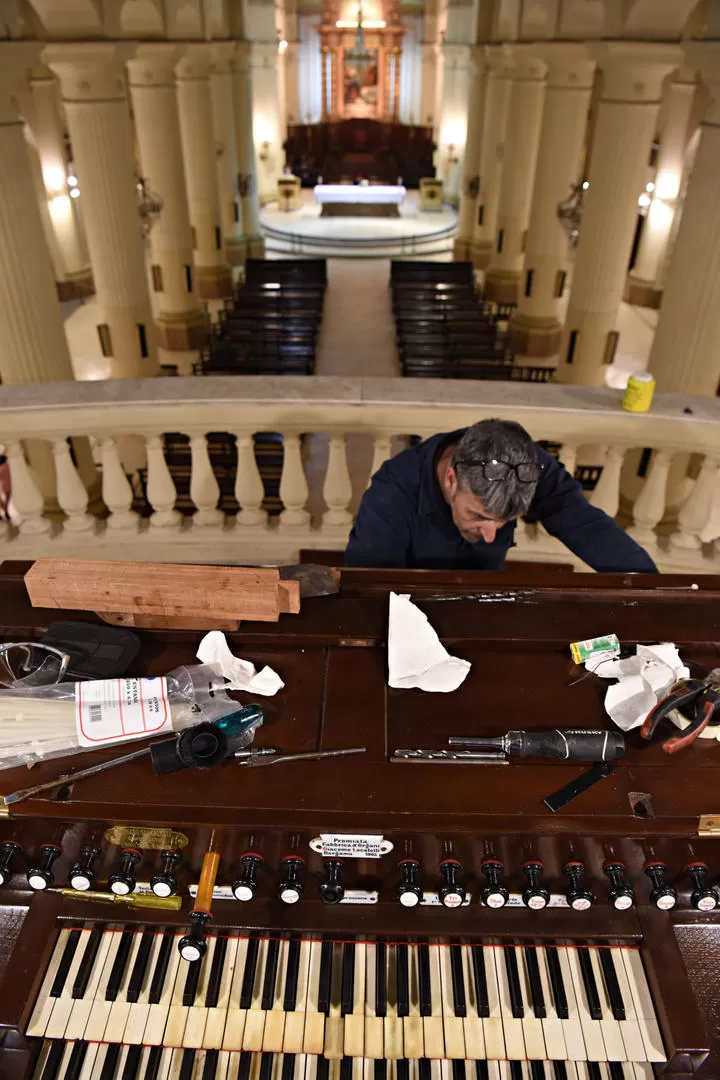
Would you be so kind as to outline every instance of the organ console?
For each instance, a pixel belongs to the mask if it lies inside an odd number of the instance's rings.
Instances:
[[[625,756],[609,776],[553,814],[542,801],[583,770],[576,761],[521,759],[507,765],[390,761],[397,747],[442,749],[451,735],[494,736],[511,729],[608,728],[602,683],[590,677],[576,683],[567,643],[612,632],[625,644],[673,640],[693,673],[717,666],[718,578],[700,579],[697,591],[681,578],[566,574],[541,567],[498,575],[395,571],[345,571],[339,595],[303,601],[302,613],[274,624],[245,622],[230,646],[259,667],[270,663],[287,685],[263,704],[267,718],[255,741],[291,754],[366,744],[366,754],[251,769],[229,761],[214,770],[155,775],[146,759],[74,784],[71,779],[0,814],[0,1079],[13,1080],[649,1080],[654,1076],[720,1077],[720,894],[718,743],[702,739],[673,757],[630,732]],[[451,695],[390,689],[385,679],[388,590],[411,593],[451,651],[473,663],[465,683]],[[59,613],[29,607],[18,564],[0,565],[0,641],[37,639]],[[159,675],[194,659],[197,633],[144,630],[137,674]],[[176,897],[181,910],[111,907],[92,898],[113,893],[130,897]],[[0,771],[0,793],[28,786],[26,769]],[[61,765],[65,774],[113,755],[93,750]],[[33,767],[32,780],[50,780],[59,770],[53,761]],[[70,898],[50,887],[75,889]]]

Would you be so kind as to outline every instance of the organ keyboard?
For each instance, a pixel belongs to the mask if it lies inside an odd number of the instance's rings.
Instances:
[[[553,816],[541,800],[583,769],[572,763],[523,762],[494,766],[389,763],[394,746],[442,746],[449,735],[497,734],[511,727],[603,727],[602,691],[588,679],[573,687],[566,643],[612,630],[625,642],[673,639],[689,663],[715,667],[715,614],[720,585],[714,578],[691,593],[657,591],[657,579],[544,576],[539,568],[530,582],[493,575],[490,593],[506,599],[480,604],[468,597],[487,594],[486,576],[346,571],[341,596],[308,602],[290,625],[244,624],[241,655],[280,671],[287,689],[265,703],[268,716],[257,742],[295,752],[366,743],[364,756],[246,771],[230,763],[208,774],[189,772],[156,778],[143,761],[20,803],[0,823],[0,1062],[1,1080],[648,1080],[655,1075],[720,1076],[713,1016],[720,1003],[714,972],[718,956],[718,861],[712,835],[701,835],[701,815],[713,810],[716,744],[693,746],[675,759],[633,741],[613,775]],[[473,661],[470,678],[448,697],[386,688],[384,639],[389,587],[414,594],[454,653]],[[221,859],[203,956],[187,963],[177,946],[188,931],[191,898],[211,837]],[[57,615],[29,609],[15,567],[0,569],[1,640],[29,640]],[[141,673],[160,674],[192,659],[197,641],[190,633],[146,632]],[[132,895],[182,896],[181,911],[108,909],[81,895],[86,888],[103,892],[121,876]],[[0,771],[0,791],[27,786],[26,773]],[[58,769],[50,762],[33,770],[40,783]],[[50,889],[75,888],[74,901]]]

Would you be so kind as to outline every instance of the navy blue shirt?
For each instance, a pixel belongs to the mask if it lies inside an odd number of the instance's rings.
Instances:
[[[433,436],[386,461],[374,476],[365,494],[345,553],[345,566],[396,568],[501,570],[510,547],[514,545],[515,520],[500,527],[492,543],[465,541],[453,521],[436,474],[437,457],[448,444],[460,441],[465,429]],[[544,467],[527,517],[543,526],[593,569],[608,572],[658,572],[650,556],[605,513],[589,504],[579,484],[555,458],[536,445],[537,459]]]

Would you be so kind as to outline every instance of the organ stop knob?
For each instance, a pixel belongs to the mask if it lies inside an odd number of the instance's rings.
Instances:
[[[415,859],[406,859],[397,864],[401,874],[401,881],[396,892],[397,899],[402,906],[410,908],[417,906],[423,900],[423,892],[419,882],[420,863]]]
[[[609,862],[604,867],[604,871],[610,881],[611,885],[608,891],[608,901],[617,910],[627,910],[634,904],[634,891],[625,878],[625,865],[620,862]]]
[[[284,875],[278,887],[279,898],[286,904],[295,904],[301,899],[304,889],[304,885],[301,877],[305,864],[303,859],[298,856],[286,856],[282,861]]]
[[[150,886],[154,894],[161,897],[167,897],[175,894],[177,890],[177,882],[175,874],[175,870],[181,859],[179,851],[161,851],[161,870],[151,878]]]
[[[444,906],[450,908],[457,908],[464,903],[466,896],[466,890],[458,883],[463,871],[462,863],[455,859],[445,859],[440,865],[440,871],[443,883],[439,891],[439,899]]]
[[[504,872],[503,864],[499,861],[494,859],[487,859],[481,864],[481,869],[488,882],[481,895],[481,902],[488,907],[499,909],[507,904],[509,897],[509,893],[501,879]]]
[[[16,855],[20,853],[23,849],[19,844],[13,841],[6,841],[0,845],[0,886],[5,885],[12,878],[12,869],[11,864]]]
[[[570,880],[570,885],[566,895],[570,907],[578,911],[584,911],[591,907],[595,899],[593,893],[586,887],[584,879],[584,866],[582,862],[572,860],[565,865],[564,869]]]
[[[71,887],[79,891],[91,890],[95,882],[96,876],[92,866],[101,853],[99,849],[92,845],[87,845],[82,848],[79,861],[71,870],[69,876],[69,883]]]
[[[648,862],[645,868],[645,872],[652,882],[653,886],[650,896],[651,903],[661,910],[671,910],[677,902],[677,891],[665,882],[666,865],[658,861]]]
[[[261,855],[250,852],[242,856],[241,863],[241,871],[239,876],[233,884],[232,889],[235,898],[244,902],[252,901],[258,888],[257,873],[263,862]]]
[[[710,885],[707,879],[708,873],[708,868],[706,864],[698,861],[688,864],[683,872],[690,877],[695,887],[691,895],[691,904],[695,909],[703,911],[711,911],[716,909],[720,900],[716,889]]]
[[[44,890],[54,885],[54,876],[52,870],[52,866],[61,853],[60,847],[54,844],[45,844],[40,847],[40,857],[38,865],[29,869],[27,873],[27,880],[30,887],[38,892]]]
[[[541,882],[544,867],[542,862],[538,860],[530,860],[523,865],[522,870],[527,879],[528,883],[522,895],[523,903],[533,910],[540,910],[546,907],[549,902],[550,896],[549,892]]]
[[[132,848],[123,848],[120,854],[120,868],[111,875],[108,880],[110,891],[117,895],[128,895],[136,889],[135,868],[142,860],[141,852]]]
[[[343,865],[342,860],[336,859],[326,859],[323,864],[326,876],[319,886],[319,890],[322,901],[327,904],[335,904],[340,902],[344,896],[344,888],[340,879]]]

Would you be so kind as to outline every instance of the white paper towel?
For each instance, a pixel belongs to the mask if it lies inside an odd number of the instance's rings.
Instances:
[[[619,680],[608,688],[605,699],[605,707],[608,714],[621,730],[628,731],[642,725],[648,714],[665,695],[675,682],[689,677],[689,669],[683,664],[676,647],[673,643],[667,642],[649,646],[640,644],[636,646],[636,656],[623,659],[604,660],[599,663],[590,659],[584,666],[602,678]]]
[[[230,685],[225,687],[226,690],[240,690],[263,696],[273,696],[285,685],[277,673],[267,665],[259,673],[253,664],[234,655],[227,644],[225,634],[219,631],[211,631],[201,640],[196,655],[201,662],[213,664],[226,679],[230,680]]]
[[[391,592],[389,598],[388,654],[389,686],[397,688],[417,688],[432,692],[450,692],[461,686],[471,667],[470,662],[450,655],[441,643],[425,614],[412,603],[408,595],[399,595]]]

